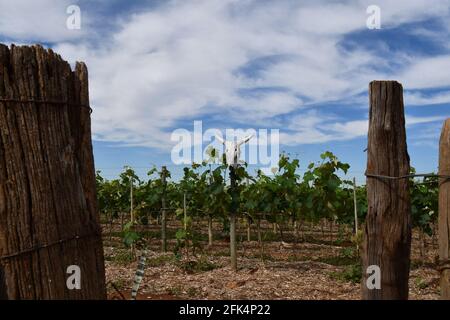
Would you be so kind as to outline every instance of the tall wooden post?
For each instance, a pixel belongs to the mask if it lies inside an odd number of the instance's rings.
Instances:
[[[450,300],[450,263],[449,259],[450,253],[450,179],[448,178],[450,175],[450,118],[445,121],[441,132],[439,154],[439,175],[448,177],[440,177],[439,182],[439,255],[441,262],[441,278],[440,283],[441,295],[441,299]]]
[[[73,72],[68,63],[51,50],[46,50],[40,46],[13,46],[9,48],[0,44],[0,297],[8,299],[106,299],[106,292],[102,241],[95,186],[95,173],[92,150],[87,67],[82,63],[77,63]],[[80,275],[80,288],[75,287],[68,277]]]
[[[410,171],[409,156],[407,152],[403,98],[403,90],[400,83],[393,81],[372,81],[369,86],[370,107],[368,140],[367,181],[368,211],[364,228],[364,239],[362,251],[363,272],[362,285],[362,299],[408,299],[408,284],[410,264],[411,229],[411,208],[408,179],[391,179],[369,176],[378,175],[397,177],[408,175]],[[380,289],[368,285],[368,281],[376,280],[376,271],[367,274],[368,266],[376,266],[380,268]]]
[[[162,166],[161,177],[161,181],[163,186],[162,205],[161,227],[162,252],[166,252],[167,250],[166,227],[166,201],[165,197],[166,181],[166,166]]]

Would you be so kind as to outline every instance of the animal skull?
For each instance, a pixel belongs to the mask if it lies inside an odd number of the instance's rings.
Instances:
[[[253,134],[252,134],[237,142],[233,141],[226,141],[217,135],[216,134],[216,139],[225,146],[225,150],[226,160],[227,164],[230,166],[236,167],[239,161],[240,155],[240,149],[241,145],[242,145],[250,140],[253,136]]]

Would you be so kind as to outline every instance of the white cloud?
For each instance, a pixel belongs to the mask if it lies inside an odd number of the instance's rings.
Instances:
[[[446,119],[446,117],[444,116],[437,116],[421,117],[406,115],[405,120],[406,126],[410,126],[412,125],[428,123],[433,122],[442,121]]]
[[[67,28],[66,23],[67,19],[70,15],[66,11],[69,6],[76,3],[70,0],[37,0],[33,1],[23,0],[0,0],[0,34],[17,42],[25,43],[42,42],[55,42],[79,39],[89,34],[90,19],[87,12],[81,11],[81,18],[82,24],[80,29],[71,30]]]
[[[432,105],[441,104],[450,104],[450,91],[446,90],[447,91],[440,92],[433,94],[426,94],[418,92],[406,92],[404,95],[405,106],[409,106]]]
[[[445,55],[429,58],[416,58],[406,70],[398,75],[398,79],[402,82],[405,88],[412,89],[418,89],[433,88],[446,87],[450,86],[450,73],[447,71],[450,70],[450,55]]]
[[[283,131],[280,135],[280,141],[288,145],[307,144],[323,143],[333,141],[342,141],[367,136],[368,130],[368,120],[358,120],[344,121],[338,122],[334,117],[321,116],[315,112],[310,112],[302,116],[298,116],[290,121],[289,129],[294,131],[289,133]],[[419,124],[434,123],[443,121],[446,117],[442,116],[416,117],[418,116],[405,115],[406,128]]]
[[[372,1],[345,1],[341,3],[320,1],[193,0],[189,1],[173,1],[116,21],[114,30],[98,43],[98,32],[89,22],[102,20],[83,10],[83,18],[87,25],[79,35],[59,27],[61,22],[65,26],[67,1],[58,2],[43,0],[33,2],[0,0],[0,34],[19,40],[56,41],[54,49],[68,60],[85,60],[89,67],[91,104],[96,108],[92,118],[95,139],[162,148],[167,148],[170,140],[170,130],[181,120],[201,118],[205,115],[223,115],[223,126],[229,126],[236,122],[248,125],[272,124],[294,126],[295,122],[274,121],[274,117],[304,110],[308,106],[327,101],[354,99],[354,95],[367,90],[367,84],[373,79],[388,78],[393,75],[373,71],[373,66],[381,66],[387,62],[366,50],[341,51],[338,44],[346,34],[366,28],[366,8]],[[310,143],[352,138],[363,135],[364,121],[357,120],[335,123],[326,131],[322,126],[331,122],[330,117],[322,113],[309,113],[301,125],[297,135],[284,137],[290,143]],[[393,26],[434,16],[446,16],[449,1],[442,1],[431,6],[427,0],[391,1],[378,1],[382,16],[382,26]],[[412,63],[411,69],[399,74],[406,88],[432,87],[444,83],[450,83],[448,57],[442,57],[423,61],[414,57],[393,56]],[[238,71],[253,60],[271,56],[282,57],[278,62],[268,63],[252,77]],[[259,87],[280,88],[284,90],[266,90],[259,94],[240,95],[242,89],[254,89]]]

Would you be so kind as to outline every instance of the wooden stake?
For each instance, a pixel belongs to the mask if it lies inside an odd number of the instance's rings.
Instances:
[[[237,256],[236,235],[236,214],[234,213],[230,213],[230,251],[231,267],[233,271],[237,271]]]
[[[186,201],[186,193],[185,191],[183,198],[183,205],[184,221],[184,229],[186,232],[187,228],[187,218]]]
[[[208,246],[212,246],[213,244],[213,224],[212,215],[210,214],[208,214]],[[211,164],[209,164],[209,184],[212,185],[213,179],[212,168]]]
[[[450,179],[440,178],[439,181],[439,248],[439,255],[442,265],[440,285],[441,293],[441,299],[450,300],[450,263],[449,259],[450,253]],[[441,132],[439,154],[439,174],[445,176],[450,176],[450,118],[445,121]]]
[[[247,241],[250,242],[251,240],[251,221],[249,217],[247,219]]]
[[[131,221],[133,224],[135,219],[134,219],[133,202],[133,177],[130,177],[130,215]]]
[[[355,230],[355,234],[357,237],[358,231],[358,217],[357,206],[356,189],[356,180],[354,176],[353,181],[353,189],[354,207],[354,212]]]
[[[208,217],[208,245],[211,246],[212,246],[213,242],[213,231],[212,218],[210,214]]]
[[[183,199],[183,207],[184,225],[184,230],[187,231],[187,218],[186,201],[186,192],[184,192]],[[185,246],[186,256],[189,260],[189,241],[187,238],[187,236],[185,236]],[[194,254],[195,256],[195,251]]]
[[[236,219],[237,207],[239,199],[236,194],[237,185],[235,172],[235,168],[232,166],[229,167],[230,173],[230,185],[232,200],[231,208],[230,213],[230,253],[231,267],[233,271],[237,271],[237,255],[236,232]]]
[[[132,227],[134,230],[134,221],[135,221],[134,217],[133,204],[133,178],[131,175],[130,180],[130,218]],[[135,246],[133,242],[131,245],[131,254],[133,258],[135,255]]]
[[[353,191],[354,209],[354,214],[355,232],[355,237],[357,253],[359,254],[359,248],[358,229],[358,214],[357,207],[356,188],[356,179],[354,176],[353,181]]]
[[[162,247],[162,251],[165,252],[167,251],[166,227],[166,207],[165,190],[167,182],[166,181],[166,166],[162,166],[161,177],[162,184],[164,189],[162,197],[162,206],[161,227],[161,233]]]

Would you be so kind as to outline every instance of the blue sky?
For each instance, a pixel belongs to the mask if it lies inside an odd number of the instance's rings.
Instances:
[[[175,143],[170,140],[171,132],[178,128],[193,129],[194,120],[202,120],[204,128],[280,129],[281,138],[280,149],[300,157],[302,169],[311,161],[317,161],[321,152],[331,150],[342,160],[351,164],[349,176],[356,176],[361,184],[364,180],[368,103],[367,89],[370,80],[391,79],[403,83],[407,125],[408,147],[412,165],[420,172],[437,171],[439,133],[444,119],[450,115],[450,2],[445,0],[427,1],[423,0],[397,1],[340,1],[190,0],[176,1],[62,0],[12,1],[0,0],[0,42],[25,44],[40,43],[52,48],[73,64],[77,60],[85,61],[89,68],[93,134],[96,165],[108,178],[114,178],[124,165],[132,165],[142,177],[151,165],[165,165],[177,173],[182,168],[173,164],[170,155]],[[367,6],[377,4],[381,11],[381,30],[371,30],[366,27]],[[71,30],[66,27],[67,7],[74,4],[81,8],[81,30]]]

